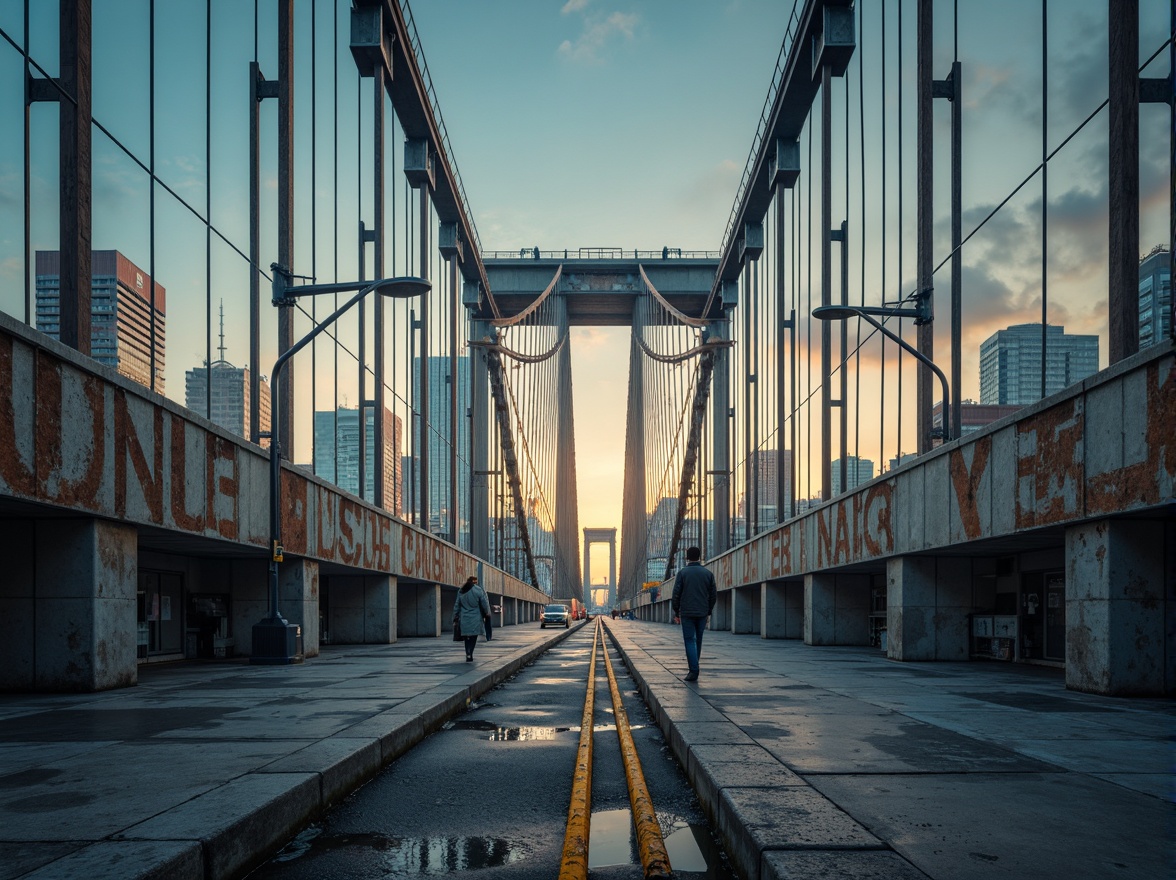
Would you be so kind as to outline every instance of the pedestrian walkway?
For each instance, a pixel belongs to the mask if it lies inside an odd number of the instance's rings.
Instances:
[[[1059,669],[997,663],[898,663],[867,647],[810,647],[802,643],[707,631],[699,681],[688,684],[681,629],[663,624],[610,620],[606,622],[656,720],[742,875],[750,880],[803,877],[964,880],[1002,878],[1176,878],[1176,704],[1166,700],[1105,698],[1067,691]]]
[[[402,640],[392,645],[324,646],[321,656],[295,666],[250,666],[247,662],[191,663],[141,667],[139,687],[96,693],[65,695],[0,695],[0,879],[25,878],[201,880],[236,877],[299,830],[306,822],[570,632],[530,624],[496,629],[492,642],[478,642],[473,666],[465,662],[462,646],[448,638]]]

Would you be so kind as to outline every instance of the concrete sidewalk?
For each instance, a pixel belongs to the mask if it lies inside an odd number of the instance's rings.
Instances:
[[[298,666],[267,667],[238,662],[147,666],[140,669],[138,688],[74,695],[0,695],[0,878],[50,878],[203,880],[238,876],[318,814],[552,645],[576,630],[541,629],[537,623],[496,629],[492,642],[478,642],[474,664],[466,664],[461,646],[450,639],[406,639],[391,645],[325,647],[321,656]]]
[[[1176,797],[1173,786],[1176,751],[1176,705],[1165,700],[1104,698],[1066,691],[1062,670],[991,662],[906,664],[888,660],[874,648],[822,647],[707,631],[699,681],[688,685],[680,628],[648,622],[606,621],[655,719],[741,872],[749,880],[792,877],[885,878],[1149,878],[1176,878]]]

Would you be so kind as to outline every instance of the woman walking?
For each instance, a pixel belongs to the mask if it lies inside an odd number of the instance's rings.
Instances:
[[[490,608],[486,592],[479,586],[477,576],[470,576],[459,590],[454,607],[453,620],[454,629],[462,635],[464,642],[467,662],[472,662],[474,647],[478,638],[478,634],[484,631],[484,621],[490,616]]]

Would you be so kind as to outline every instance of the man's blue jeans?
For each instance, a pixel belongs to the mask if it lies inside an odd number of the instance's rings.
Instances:
[[[699,661],[703,636],[706,627],[707,617],[681,616],[681,622],[689,673],[699,673]]]

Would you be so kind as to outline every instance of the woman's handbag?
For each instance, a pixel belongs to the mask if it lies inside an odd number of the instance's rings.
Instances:
[[[460,623],[458,618],[455,618],[453,622],[453,641],[458,642],[464,641],[460,631]]]

